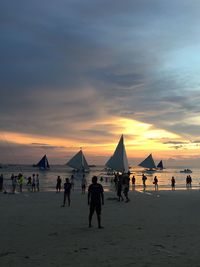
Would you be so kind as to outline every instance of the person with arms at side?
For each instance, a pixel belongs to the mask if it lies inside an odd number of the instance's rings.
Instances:
[[[67,197],[68,202],[68,206],[70,206],[71,202],[71,197],[70,199],[72,185],[69,180],[69,178],[64,179],[67,181],[64,183],[64,198],[62,207],[65,207],[66,199]]]
[[[104,192],[103,188],[101,184],[97,183],[97,176],[93,176],[92,180],[92,184],[89,186],[88,191],[88,205],[90,205],[89,220],[89,227],[92,227],[92,224],[91,224],[94,211],[96,211],[98,223],[98,227],[99,229],[103,228],[101,224],[101,205],[104,205]]]
[[[61,185],[62,181],[59,175],[57,178],[56,191],[57,193],[60,192],[61,188]]]
[[[171,184],[172,190],[175,190],[175,184],[176,182],[174,176],[173,176],[171,180]]]

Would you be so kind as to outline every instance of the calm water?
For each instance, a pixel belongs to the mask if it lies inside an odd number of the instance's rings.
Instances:
[[[38,173],[40,178],[40,185],[41,189],[46,191],[51,190],[55,190],[57,176],[60,175],[63,181],[65,177],[70,177],[72,173],[70,169],[66,166],[58,165],[51,166],[51,169],[48,171],[41,171],[31,166],[25,165],[21,166],[17,165],[7,165],[9,166],[4,166],[0,169],[0,173],[4,174],[4,181],[7,192],[11,187],[10,177],[13,172],[16,176],[21,171],[25,177],[29,177],[34,173]],[[154,190],[153,179],[156,174],[159,182],[159,190],[171,190],[171,177],[174,176],[176,180],[176,189],[185,189],[185,179],[188,174],[180,173],[180,170],[184,170],[179,168],[169,168],[162,171],[154,173],[153,175],[146,174],[147,178],[146,185],[147,183],[147,190]],[[85,175],[89,185],[91,182],[92,175],[96,175],[100,178],[102,175],[103,179],[102,184],[106,191],[110,191],[114,190],[114,186],[111,182],[112,176],[107,175],[105,171],[103,166],[91,168],[91,172]],[[192,181],[192,189],[200,189],[200,168],[193,168],[191,173]],[[142,175],[141,171],[136,170],[132,169],[131,172],[135,175],[136,179],[136,190],[142,190]],[[81,186],[81,176],[75,173],[75,190],[80,190]],[[130,191],[132,188],[130,185]]]

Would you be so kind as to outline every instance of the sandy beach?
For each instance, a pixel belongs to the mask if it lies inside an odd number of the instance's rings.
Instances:
[[[200,215],[199,210],[200,190],[184,191],[168,191],[148,192],[144,193],[135,191],[130,193],[130,203],[117,202],[114,192],[106,192],[102,215],[102,223],[105,229],[97,229],[96,214],[93,219],[93,228],[88,228],[88,216],[87,195],[82,195],[78,192],[72,192],[72,206],[61,208],[63,193],[48,192],[13,194],[0,194],[0,212],[1,216],[0,225],[1,232],[0,267],[28,266],[89,266],[141,266],[145,267],[152,266],[200,266],[199,246],[200,240]]]

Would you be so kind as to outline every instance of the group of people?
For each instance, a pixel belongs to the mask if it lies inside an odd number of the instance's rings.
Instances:
[[[186,188],[191,188],[192,186],[192,178],[189,174],[186,178]]]
[[[103,186],[96,181],[98,180],[97,176],[93,176],[92,179],[92,183],[88,188],[88,205],[90,206],[89,217],[89,226],[91,229],[92,225],[92,218],[95,211],[96,211],[97,216],[98,226],[99,229],[103,228],[101,224],[101,205],[104,205],[104,196],[103,191],[104,193]],[[60,207],[65,207],[66,203],[66,199],[69,207],[71,204],[71,195],[72,185],[73,179],[65,178],[64,189],[64,194],[63,203]],[[60,177],[58,175],[56,190],[59,182],[59,186],[61,186],[62,181]],[[84,194],[85,193],[85,189],[86,185],[87,184],[83,183],[84,188],[81,189],[84,190]],[[85,175],[83,173],[82,183],[85,179]],[[70,177],[73,178],[75,177]]]
[[[130,180],[130,173],[126,174],[122,174],[116,173],[114,177],[115,189],[117,193],[118,201],[124,201],[124,198],[125,196],[125,202],[129,202],[130,200],[128,196]],[[122,194],[123,192],[123,195]],[[123,196],[124,195],[124,197]]]
[[[81,184],[82,194],[85,194],[87,183],[87,181],[85,177],[85,174],[83,174],[81,180]],[[56,187],[56,191],[58,194],[61,190],[62,186],[62,180],[60,176],[58,176],[57,179]],[[75,179],[74,174],[73,176],[72,174],[70,179],[68,178],[66,178],[65,181],[66,183],[66,179],[68,179],[68,181],[69,181],[71,185],[71,189],[74,190],[75,183]]]
[[[31,176],[27,178],[22,175],[24,174],[20,173],[17,175],[12,174],[10,178],[11,182],[11,192],[14,194],[16,191],[17,187],[19,187],[19,192],[22,193],[23,189],[23,185],[24,187],[25,183],[29,191],[35,192],[36,190],[38,191],[40,190],[39,185],[40,185],[39,178],[39,174],[32,174],[32,178]],[[1,174],[0,177],[0,192],[2,192],[7,193],[6,184],[5,186],[3,174]]]

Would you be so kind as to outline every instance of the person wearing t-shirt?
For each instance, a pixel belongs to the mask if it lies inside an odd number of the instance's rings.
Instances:
[[[96,211],[98,223],[98,227],[99,229],[103,228],[101,225],[101,205],[104,205],[104,199],[103,188],[101,184],[97,183],[97,176],[93,176],[92,180],[92,184],[89,186],[88,191],[88,205],[90,205],[89,220],[89,227],[92,227],[92,224],[91,224],[94,211]]]

